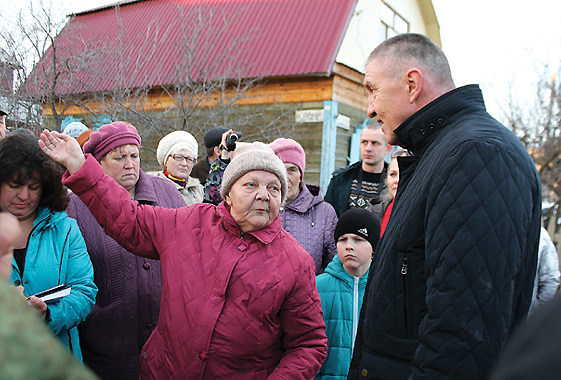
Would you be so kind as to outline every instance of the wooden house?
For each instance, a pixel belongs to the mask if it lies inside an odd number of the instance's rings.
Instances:
[[[212,83],[216,78],[233,77],[232,85],[221,89],[232,96],[239,87],[240,78],[254,80],[236,102],[237,107],[265,109],[291,128],[276,134],[297,139],[303,146],[307,155],[305,182],[318,184],[325,190],[333,170],[358,159],[357,134],[369,120],[367,116],[367,95],[362,84],[365,59],[374,47],[386,38],[404,32],[423,33],[440,45],[439,27],[431,0],[136,0],[122,2],[72,15],[57,39],[57,57],[73,70],[61,72],[54,87],[56,96],[44,101],[46,125],[53,115],[52,101],[63,114],[92,125],[98,120],[101,103],[116,101],[112,96],[117,88],[146,89],[142,104],[127,104],[132,115],[139,107],[168,118],[171,128],[190,130],[202,144],[203,129],[193,130],[194,119],[186,124],[181,122],[180,112],[171,112],[174,106],[174,86],[178,80],[188,78],[184,83]],[[55,53],[51,50],[36,67],[26,85],[29,92],[42,93],[48,91],[45,85],[53,76],[53,71],[43,69]],[[155,168],[154,148],[163,134],[136,124],[143,137],[143,146],[149,148],[141,151],[144,169]],[[253,125],[238,125],[238,129],[251,138],[269,142],[273,135],[251,133]],[[194,105],[211,110],[221,101],[208,97]],[[207,128],[222,123],[209,121],[201,114],[197,120]],[[62,95],[73,95],[71,105]],[[101,120],[112,120],[111,114]],[[90,64],[82,65],[86,58]]]

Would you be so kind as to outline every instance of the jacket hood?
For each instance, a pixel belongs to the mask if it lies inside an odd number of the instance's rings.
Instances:
[[[38,214],[36,219],[33,224],[33,229],[36,231],[47,229],[50,229],[57,225],[62,219],[66,217],[66,214],[63,212],[58,212],[54,211],[49,208],[41,205],[38,209]]]
[[[151,203],[156,203],[157,201],[156,191],[155,190],[153,184],[150,180],[149,175],[141,169],[139,171],[139,178],[136,185],[135,194],[135,200],[140,201]]]
[[[325,201],[321,195],[320,189],[318,186],[302,183],[301,184],[301,189],[300,193],[296,199],[284,207],[295,211],[299,213],[304,213],[314,206]]]
[[[483,97],[478,85],[467,85],[453,90],[442,95],[412,115],[406,120],[394,131],[401,146],[412,151],[416,156],[423,152],[436,133],[448,125],[451,117],[456,118],[460,117],[467,113],[478,111],[485,111]]]
[[[329,263],[324,272],[334,277],[339,279],[345,283],[345,285],[351,289],[353,289],[354,283],[354,276],[349,275],[345,270],[338,256],[339,255],[335,255],[331,263]],[[367,280],[368,276],[368,270],[359,280],[359,284],[365,284]]]

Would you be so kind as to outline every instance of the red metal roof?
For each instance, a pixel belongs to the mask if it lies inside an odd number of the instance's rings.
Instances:
[[[74,68],[74,72],[61,75],[57,88],[57,94],[106,91],[116,88],[166,85],[185,81],[189,72],[193,80],[211,80],[221,77],[251,77],[314,75],[329,75],[357,0],[143,0],[121,3],[119,7],[110,6],[76,14],[68,23],[58,37],[57,62],[64,62],[66,67]],[[43,67],[47,68],[47,75],[53,75],[49,65],[53,52],[51,48],[34,70],[26,86],[28,91],[43,93]]]

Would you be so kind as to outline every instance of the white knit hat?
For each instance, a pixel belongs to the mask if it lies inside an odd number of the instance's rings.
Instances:
[[[251,171],[260,170],[266,171],[276,175],[281,183],[281,202],[284,202],[287,192],[287,173],[283,162],[276,156],[271,148],[266,144],[259,142],[254,142],[249,144],[240,144],[234,152],[233,158],[226,168],[223,175],[221,187],[221,197],[225,199],[234,183],[245,174]]]
[[[185,149],[189,150],[193,155],[196,160],[198,153],[198,145],[196,139],[189,132],[183,131],[174,131],[163,137],[160,141],[157,148],[157,160],[161,167],[163,168],[169,156],[180,150]]]

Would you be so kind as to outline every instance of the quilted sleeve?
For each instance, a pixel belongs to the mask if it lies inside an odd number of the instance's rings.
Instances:
[[[419,344],[412,362],[414,379],[466,379],[485,378],[493,367],[494,361],[504,345],[518,314],[525,314],[531,297],[537,252],[528,249],[532,244],[534,224],[540,222],[535,217],[536,194],[540,193],[536,178],[524,161],[494,144],[468,141],[462,144],[447,157],[442,157],[433,174],[434,179],[428,189],[425,217],[425,271],[427,312],[419,327]]]
[[[335,211],[331,205],[326,202],[323,202],[322,205],[325,209],[324,214],[325,227],[323,233],[323,239],[322,262],[322,269],[325,269],[330,262],[332,261],[333,257],[337,254],[337,250],[334,237],[334,232],[338,219]]]
[[[268,378],[268,380],[312,380],[317,373],[327,353],[327,339],[325,333],[325,325],[323,321],[321,304],[315,282],[315,266],[311,257],[306,253],[306,261],[302,262],[301,271],[295,275],[295,284],[285,300],[279,312],[283,333],[283,347],[285,351],[278,365]]]
[[[92,156],[88,154],[86,162],[77,172],[70,176],[67,171],[63,177],[63,183],[73,191],[88,207],[105,232],[127,250],[140,256],[149,258],[158,259],[159,255],[155,245],[156,241],[162,243],[173,241],[176,228],[169,228],[176,225],[176,210],[139,204],[131,199],[129,193],[109,176],[105,174],[101,166]]]

